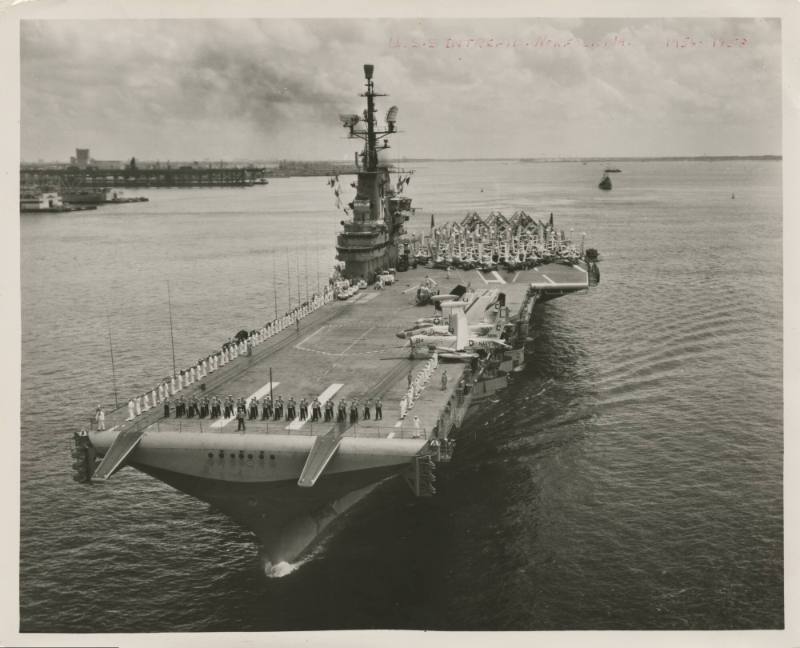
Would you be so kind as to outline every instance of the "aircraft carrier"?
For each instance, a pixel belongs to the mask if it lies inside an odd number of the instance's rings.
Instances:
[[[507,385],[508,375],[524,365],[537,303],[589,288],[598,279],[594,258],[582,249],[567,258],[540,259],[533,267],[436,268],[434,263],[391,274],[388,269],[414,265],[413,239],[407,236],[403,225],[413,214],[410,201],[391,180],[389,167],[381,163],[380,154],[396,129],[397,108],[388,110],[385,128],[377,125],[375,99],[371,65],[365,65],[367,109],[361,114],[341,117],[351,137],[363,139],[355,195],[337,242],[339,273],[322,292],[279,319],[261,324],[190,367],[155,383],[151,392],[131,398],[127,405],[105,415],[103,424],[73,434],[74,479],[83,483],[108,479],[128,465],[214,506],[257,535],[268,569],[276,570],[303,555],[326,526],[386,480],[404,478],[414,496],[434,496],[437,466],[450,460],[455,449],[453,435],[472,408]],[[245,398],[248,417],[240,422],[232,410],[215,417],[202,410],[191,416],[175,417],[175,403],[230,396]],[[274,413],[276,403],[290,398],[336,404],[334,414],[293,419]],[[565,241],[550,222],[551,241]],[[365,403],[371,408],[369,420],[362,415]],[[376,418],[376,404],[382,403],[382,418]],[[339,403],[345,403],[345,417],[339,417]],[[255,398],[255,418],[248,418]]]

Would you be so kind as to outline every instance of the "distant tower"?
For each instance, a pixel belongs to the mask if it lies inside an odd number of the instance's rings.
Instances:
[[[76,165],[81,169],[86,169],[89,164],[89,149],[84,149],[76,148]]]

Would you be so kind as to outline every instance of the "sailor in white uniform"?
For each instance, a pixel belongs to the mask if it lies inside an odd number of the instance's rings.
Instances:
[[[96,413],[97,430],[101,431],[105,430],[105,414],[103,408],[98,403]]]

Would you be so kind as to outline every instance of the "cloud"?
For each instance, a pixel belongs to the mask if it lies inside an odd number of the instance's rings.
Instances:
[[[76,146],[91,145],[94,157],[163,159],[320,157],[350,159],[352,147],[341,143],[337,114],[361,110],[362,63],[375,63],[377,88],[392,95],[378,101],[380,111],[398,103],[402,130],[408,131],[397,143],[400,154],[427,156],[644,155],[716,153],[774,153],[780,151],[780,23],[763,19],[621,19],[507,20],[190,20],[24,21],[21,33],[23,158],[65,159]],[[678,48],[686,39],[704,44]]]

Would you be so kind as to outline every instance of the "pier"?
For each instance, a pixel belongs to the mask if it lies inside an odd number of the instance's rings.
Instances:
[[[129,165],[125,168],[79,167],[74,166],[52,167],[31,165],[20,167],[20,186],[72,188],[135,187],[244,187],[268,184],[266,167],[246,166],[224,166],[210,167],[192,166],[170,167],[139,167]]]

